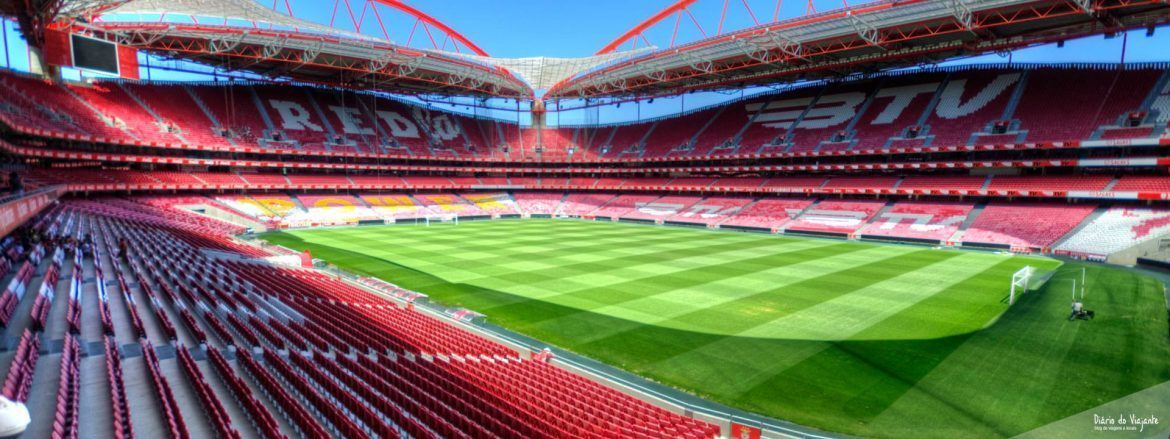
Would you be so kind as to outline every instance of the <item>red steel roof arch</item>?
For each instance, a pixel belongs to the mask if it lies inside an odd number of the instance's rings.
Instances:
[[[489,54],[469,39],[460,33],[436,18],[414,7],[407,4],[400,0],[372,0],[375,2],[382,5],[396,9],[414,17],[424,23],[435,27],[466,47],[479,56],[490,56]]]
[[[678,0],[640,23],[615,39],[598,51],[595,55],[601,55],[613,52],[624,43],[635,38],[647,29],[660,22],[664,19],[677,12],[683,11],[698,0]]]

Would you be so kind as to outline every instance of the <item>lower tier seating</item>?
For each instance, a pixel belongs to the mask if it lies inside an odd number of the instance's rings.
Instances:
[[[1073,205],[1026,203],[992,203],[985,208],[961,237],[964,243],[986,243],[1029,248],[1044,248],[1051,245],[1083,221],[1094,209],[1096,205]]]
[[[809,208],[800,216],[785,226],[785,230],[809,232],[852,233],[856,231],[871,218],[887,203],[883,201],[845,201],[832,200],[819,203]]]
[[[559,193],[517,193],[513,196],[517,204],[518,209],[525,213],[531,214],[548,215],[555,215],[559,210],[565,194]]]
[[[949,240],[967,218],[973,207],[971,204],[898,202],[890,209],[877,215],[872,222],[859,231],[860,235],[867,237],[892,237],[918,239],[939,242]]]
[[[813,203],[813,200],[805,199],[766,199],[749,204],[738,212],[719,224],[723,226],[732,226],[761,228],[775,230],[781,228],[790,221],[798,216]]]
[[[1160,209],[1125,207],[1114,207],[1101,214],[1063,241],[1056,249],[1077,254],[1103,256],[1124,250],[1165,235],[1170,229],[1170,210]]]
[[[490,437],[585,437],[712,438],[721,434],[718,427],[654,406],[545,362],[544,358],[528,359],[510,347],[320,271],[276,265],[263,260],[273,254],[231,239],[242,227],[184,210],[215,202],[209,198],[156,196],[129,199],[111,198],[67,200],[45,211],[25,226],[45,239],[34,244],[25,230],[0,241],[0,270],[11,281],[2,296],[22,303],[25,289],[49,299],[41,306],[69,308],[64,312],[23,311],[7,330],[23,331],[5,375],[4,396],[21,402],[40,397],[39,383],[54,384],[46,392],[56,409],[33,415],[34,430],[52,437],[132,437],[135,425],[171,437],[388,437],[467,438]],[[291,215],[326,215],[319,206],[361,207],[365,198],[342,197],[341,203],[311,196],[272,198],[293,203]],[[100,432],[85,422],[78,403],[96,391],[109,396],[112,417]],[[104,358],[104,379],[82,386],[84,338],[97,335]],[[41,359],[41,342],[49,332],[64,333],[59,355]],[[98,312],[81,314],[82,297],[97,293]],[[451,193],[423,198],[440,207],[439,198],[450,197],[450,205],[469,202]],[[272,210],[264,195],[253,195],[245,205]],[[475,208],[486,212],[498,200],[478,200],[471,193]],[[52,279],[42,286],[30,283],[39,278]],[[53,302],[54,294],[69,296]]]

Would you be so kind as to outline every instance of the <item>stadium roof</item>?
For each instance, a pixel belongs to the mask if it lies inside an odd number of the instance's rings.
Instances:
[[[98,10],[103,17],[116,19],[120,16],[164,14],[192,17],[204,17],[273,25],[283,29],[318,33],[324,35],[342,36],[356,40],[377,40],[376,38],[353,32],[349,32],[280,13],[253,0],[76,0],[67,3],[62,13],[67,14]]]
[[[74,18],[71,30],[88,33],[170,58],[197,62],[231,70],[245,70],[262,75],[310,82],[411,94],[424,93],[525,98],[533,97],[533,89],[505,68],[450,52],[412,48],[389,40],[308,21],[269,9],[253,0],[72,0],[65,3],[61,15]],[[482,57],[488,54],[464,37],[435,19],[397,0],[378,0],[383,4],[398,8],[427,22]],[[143,20],[152,15],[159,17],[154,21]]]
[[[598,96],[648,96],[676,94],[692,90],[736,88],[752,85],[839,76],[857,72],[935,63],[959,56],[981,54],[1095,34],[1166,23],[1170,18],[1170,3],[1163,0],[949,0],[887,0],[757,26],[658,51],[581,74],[554,86],[545,96],[556,98],[584,98]],[[645,22],[601,50],[601,54],[638,35],[650,22]],[[693,2],[681,0],[664,11]],[[651,21],[666,19],[669,14],[658,13]]]
[[[198,62],[230,70],[245,70],[272,77],[413,94],[423,93],[530,99],[537,90],[547,90],[545,98],[635,97],[677,94],[694,90],[713,90],[845,75],[853,73],[933,63],[959,56],[999,51],[1082,36],[1166,23],[1170,18],[1170,4],[1164,0],[885,0],[731,31],[686,44],[664,48],[647,47],[627,52],[614,51],[622,42],[640,38],[644,30],[697,0],[679,0],[612,42],[594,56],[582,58],[494,58],[458,32],[400,0],[370,0],[375,3],[403,11],[445,33],[457,50],[420,49],[360,32],[344,30],[298,18],[252,0],[64,0],[63,14],[74,29],[172,58]],[[142,21],[148,15],[158,15],[158,21]],[[472,53],[458,52],[459,44]]]
[[[521,77],[533,88],[539,90],[546,90],[558,83],[586,71],[616,62],[630,59],[636,56],[653,51],[654,47],[647,47],[634,50],[596,55],[587,57],[569,58],[543,57],[508,58],[498,58],[459,54],[448,54],[498,66],[509,70]]]

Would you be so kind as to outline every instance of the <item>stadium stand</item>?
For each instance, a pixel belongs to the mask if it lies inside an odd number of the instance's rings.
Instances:
[[[989,177],[983,176],[918,176],[912,175],[905,177],[899,185],[898,189],[907,191],[912,194],[950,194],[954,195],[965,194],[969,191],[980,191],[987,182]]]
[[[360,200],[348,195],[298,195],[297,198],[306,209],[301,218],[289,218],[289,222],[301,222],[320,225],[329,224],[351,224],[365,220],[371,220],[379,218],[378,214],[363,204]]]
[[[988,244],[1038,250],[1048,247],[1079,224],[1094,210],[1096,206],[1025,203],[990,203],[979,215],[961,237],[963,245]]]
[[[739,154],[829,154],[875,150],[997,144],[1023,139],[1032,142],[1089,139],[1096,135],[1103,140],[1155,137],[1153,126],[1125,127],[1118,122],[1132,111],[1141,111],[1164,69],[1154,66],[1134,69],[1058,67],[1016,69],[979,66],[942,72],[896,75],[832,85],[825,90],[807,87],[648,122],[601,127],[544,129],[542,160],[569,160],[567,149],[575,137],[585,144],[571,159],[649,159],[667,157],[702,157]],[[434,156],[452,158],[488,156],[510,159],[536,158],[535,130],[516,127],[514,122],[479,119],[417,107],[386,98],[287,86],[138,84],[100,81],[82,86],[62,87],[12,73],[3,73],[0,82],[10,89],[25,90],[0,97],[0,113],[16,126],[100,137],[124,143],[145,142],[161,145],[197,145],[202,149],[265,148],[312,154],[402,157]],[[516,144],[517,150],[505,155],[496,150],[500,144]],[[50,96],[29,107],[27,95]],[[998,122],[1008,132],[996,132]]]
[[[439,214],[453,214],[461,216],[483,216],[489,214],[476,205],[465,200],[454,194],[416,194],[413,197],[433,212]]]
[[[654,201],[660,198],[658,195],[620,195],[589,213],[590,215],[602,218],[619,218],[627,215],[636,210],[644,207]]]
[[[0,73],[0,120],[11,132],[1,146],[30,188],[60,185],[70,193],[127,193],[126,198],[67,199],[26,226],[57,235],[92,238],[99,251],[84,254],[42,244],[0,242],[5,289],[0,296],[0,319],[16,346],[5,381],[4,396],[28,403],[37,370],[54,369],[54,421],[46,435],[78,436],[83,359],[101,344],[115,434],[132,435],[131,403],[144,389],[159,406],[159,429],[177,437],[196,431],[224,437],[250,436],[241,429],[299,435],[451,436],[630,436],[711,437],[712,427],[664,412],[549,365],[524,359],[510,349],[315,271],[278,267],[253,260],[275,255],[228,237],[255,223],[279,229],[451,215],[474,217],[542,215],[688,224],[779,233],[812,233],[1061,254],[1100,259],[1152,242],[1170,233],[1170,214],[1161,203],[1170,193],[1161,153],[1167,65],[1132,66],[974,66],[873,74],[779,89],[673,115],[630,123],[532,128],[507,121],[442,111],[382,95],[305,85],[262,83],[186,84],[96,80],[78,84],[53,84],[18,73]],[[82,312],[98,277],[102,296],[95,315]],[[39,358],[47,332],[55,333],[52,357]],[[192,395],[202,417],[180,407],[181,395]],[[112,257],[123,239],[132,251],[123,262]],[[190,213],[184,206],[216,210],[214,217]],[[126,344],[143,353],[125,359]]]
[[[481,211],[489,214],[510,215],[517,215],[520,213],[516,202],[508,193],[465,193],[459,195],[464,199],[472,203]]]
[[[555,215],[560,211],[561,201],[566,197],[561,193],[533,193],[523,192],[513,195],[518,209],[524,213],[539,215]]]
[[[417,202],[408,195],[396,194],[391,195],[375,194],[364,194],[360,196],[361,200],[368,204],[372,210],[383,217],[392,218],[408,218],[424,216],[432,211],[429,208]]]
[[[803,212],[812,204],[814,200],[800,199],[765,199],[748,204],[735,214],[720,223],[720,227],[731,226],[779,230]]]
[[[929,241],[935,243],[944,243],[952,237],[967,218],[974,206],[970,204],[946,203],[897,202],[893,207],[877,215],[871,222],[857,233],[863,237],[891,237]]]
[[[664,220],[666,221],[684,223],[696,223],[710,225],[715,225],[736,215],[747,206],[753,203],[753,199],[749,198],[727,197],[708,197],[694,203],[678,211]]]
[[[33,422],[48,422],[54,437],[78,437],[80,407],[82,358],[81,335],[98,335],[113,416],[110,420],[114,435],[129,436],[133,431],[129,407],[145,396],[157,405],[158,427],[172,437],[207,435],[226,437],[293,435],[363,437],[479,437],[484,435],[601,437],[620,436],[709,438],[718,434],[718,427],[674,414],[543,362],[521,358],[514,350],[315,270],[282,267],[250,258],[269,255],[255,248],[233,243],[223,233],[238,233],[239,227],[180,209],[199,199],[158,197],[138,200],[114,199],[68,200],[36,217],[29,225],[50,236],[92,237],[95,246],[86,251],[37,243],[26,255],[17,239],[9,238],[0,243],[24,262],[4,295],[18,301],[42,259],[77,278],[70,288],[97,288],[103,303],[117,312],[73,317],[63,312],[34,313],[62,318],[74,329],[64,332],[61,353],[41,359],[39,334],[46,326],[26,323],[5,377],[4,396],[16,401],[29,401],[41,371],[56,375],[55,411],[34,414]],[[119,339],[134,340],[142,358],[128,357],[114,345]],[[122,293],[116,301],[104,294],[103,273],[117,280],[110,285]],[[128,366],[147,379],[130,388],[125,377]],[[311,206],[335,202],[303,195],[297,198]],[[99,332],[91,334],[82,318],[101,320]],[[232,258],[209,257],[202,248],[235,254]],[[121,255],[117,242],[126,242],[129,251]],[[132,293],[147,302],[135,308]],[[55,300],[51,307],[79,305]],[[95,268],[81,271],[83,262]]]
[[[1165,235],[1170,229],[1170,211],[1159,209],[1124,207],[1115,207],[1109,209],[1089,222],[1058,245],[1055,249],[1077,255],[1105,256],[1124,250]]]
[[[1138,192],[1161,193],[1170,192],[1170,178],[1163,176],[1126,175],[1121,177],[1116,184],[1111,189],[1117,192]]]
[[[565,215],[574,216],[592,216],[592,212],[601,207],[606,205],[615,199],[615,195],[611,194],[585,194],[571,193],[563,201],[561,208],[561,213]]]
[[[703,200],[699,197],[665,196],[653,201],[638,205],[635,209],[622,216],[623,218],[647,220],[664,220],[681,212],[688,207],[693,205]]]
[[[887,203],[883,201],[849,201],[829,200],[820,202],[808,208],[798,217],[784,226],[785,230],[805,232],[840,233],[852,233],[856,231],[878,212]]]
[[[1027,129],[1028,141],[1087,139],[1094,130],[1101,125],[1110,124],[1124,113],[1139,108],[1142,100],[1156,81],[1160,72],[1156,70],[1136,69],[1131,70],[1101,69],[1078,70],[1075,75],[1070,75],[1070,70],[1058,68],[1045,68],[1030,72],[1025,90],[1014,115],[1020,122],[1021,129]]]
[[[1102,191],[1114,178],[1107,176],[1055,176],[1051,177],[1035,176],[1007,176],[997,175],[992,178],[988,189],[995,191],[1015,192],[1046,191],[1071,191],[1075,190],[1090,191]]]

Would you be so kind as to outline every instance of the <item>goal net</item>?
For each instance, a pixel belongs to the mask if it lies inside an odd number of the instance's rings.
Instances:
[[[455,214],[434,214],[425,216],[425,225],[429,227],[430,225],[435,224],[458,224],[458,216]]]
[[[1028,290],[1033,276],[1035,272],[1035,268],[1031,266],[1027,266],[1014,273],[1012,277],[1010,294],[1009,299],[1009,304],[1013,304],[1017,296],[1018,295],[1022,294]]]

